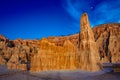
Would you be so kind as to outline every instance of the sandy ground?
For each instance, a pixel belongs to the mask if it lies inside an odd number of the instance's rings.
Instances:
[[[108,69],[103,70],[98,72],[90,72],[77,70],[71,71],[50,71],[38,72],[36,73],[23,71],[15,70],[8,70],[6,66],[0,66],[0,80],[120,80],[120,73],[109,72],[111,71]]]

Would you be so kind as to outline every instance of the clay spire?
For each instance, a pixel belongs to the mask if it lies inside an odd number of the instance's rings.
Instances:
[[[94,71],[96,71],[100,69],[98,63],[99,65],[99,55],[97,47],[97,45],[94,39],[94,35],[92,29],[90,27],[90,23],[89,22],[87,13],[83,13],[85,14],[82,14],[80,22],[80,27],[81,31],[80,34],[80,38],[79,42],[80,40],[79,49],[79,62],[80,60],[79,64],[79,68],[83,70]]]

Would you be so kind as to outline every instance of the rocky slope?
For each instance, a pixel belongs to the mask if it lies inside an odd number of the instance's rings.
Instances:
[[[67,36],[53,37],[44,38],[40,40],[24,40],[20,39],[14,40],[10,40],[5,37],[1,35],[0,36],[0,64],[5,64],[7,65],[9,69],[17,69],[26,70],[37,71],[48,70],[75,69],[92,70],[98,70],[98,69],[95,64],[99,62],[98,59],[98,55],[95,54],[99,52],[99,56],[100,62],[120,62],[120,23],[113,23],[109,24],[105,24],[94,27],[91,31],[90,27],[84,27],[85,24],[80,24],[83,25],[83,28],[81,27],[81,31],[79,36],[79,34],[75,34]],[[81,53],[85,53],[83,54],[86,58],[84,60],[80,57]],[[90,68],[87,64],[87,63],[91,65],[91,62],[94,67]],[[84,63],[85,60],[84,68],[79,66]],[[86,54],[87,52],[87,55],[84,55],[84,54]],[[83,46],[84,44],[85,48]],[[82,62],[79,61],[83,60],[82,61]],[[90,64],[89,62],[90,59]]]
[[[19,39],[11,41],[12,40],[9,40],[3,36],[1,34],[0,36],[0,64],[7,64],[8,68],[11,69],[18,69],[27,70],[29,63],[30,65],[31,60],[31,56],[33,56],[36,52],[37,54],[38,49],[37,51],[37,45],[38,45],[34,39],[34,41],[30,40],[23,40]]]

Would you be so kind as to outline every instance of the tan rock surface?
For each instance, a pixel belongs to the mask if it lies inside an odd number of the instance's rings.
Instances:
[[[100,70],[100,68],[98,64],[100,64],[99,58],[100,59],[98,51],[97,44],[95,41],[93,32],[91,28],[90,29],[90,24],[88,20],[88,15],[86,13],[81,16],[81,19],[80,24],[81,22],[80,28],[81,32],[80,33],[80,37],[79,52],[79,62],[80,60],[79,64],[79,68],[83,70],[94,71]]]
[[[40,47],[39,52],[35,55],[34,56],[32,59],[31,66],[31,71],[40,71],[44,70],[42,71],[53,70],[57,70],[72,69],[76,69],[76,65],[75,62],[76,64],[75,60],[76,62],[75,57],[75,48],[73,44],[68,40],[65,40],[64,44],[62,45],[64,46],[57,46],[53,43],[50,42],[46,39],[42,39],[40,43]]]
[[[6,62],[0,54],[0,65],[5,65],[6,63]]]
[[[120,57],[119,59],[120,55],[120,24],[116,23],[117,24],[106,24],[100,25],[94,28],[93,29],[93,30],[95,34],[96,41],[98,44],[99,51],[100,53],[102,63],[103,62],[120,62]]]

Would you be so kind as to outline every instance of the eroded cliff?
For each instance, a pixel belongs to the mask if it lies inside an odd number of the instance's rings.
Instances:
[[[120,23],[117,23],[105,24],[97,26],[92,29],[90,27],[89,21],[85,19],[87,18],[84,18],[82,22],[81,20],[81,27],[80,36],[79,34],[75,34],[67,36],[53,37],[44,38],[40,40],[24,40],[20,39],[14,40],[10,40],[5,37],[1,35],[0,36],[0,64],[4,65],[4,64],[8,66],[9,69],[14,69],[29,70],[33,71],[52,70],[57,70],[76,69],[80,69],[93,71],[95,70],[99,70],[99,69],[96,65],[98,62],[99,64],[98,56],[99,58],[101,63],[104,62],[120,62]],[[87,21],[87,25],[86,24]],[[99,57],[98,55],[99,53]]]

